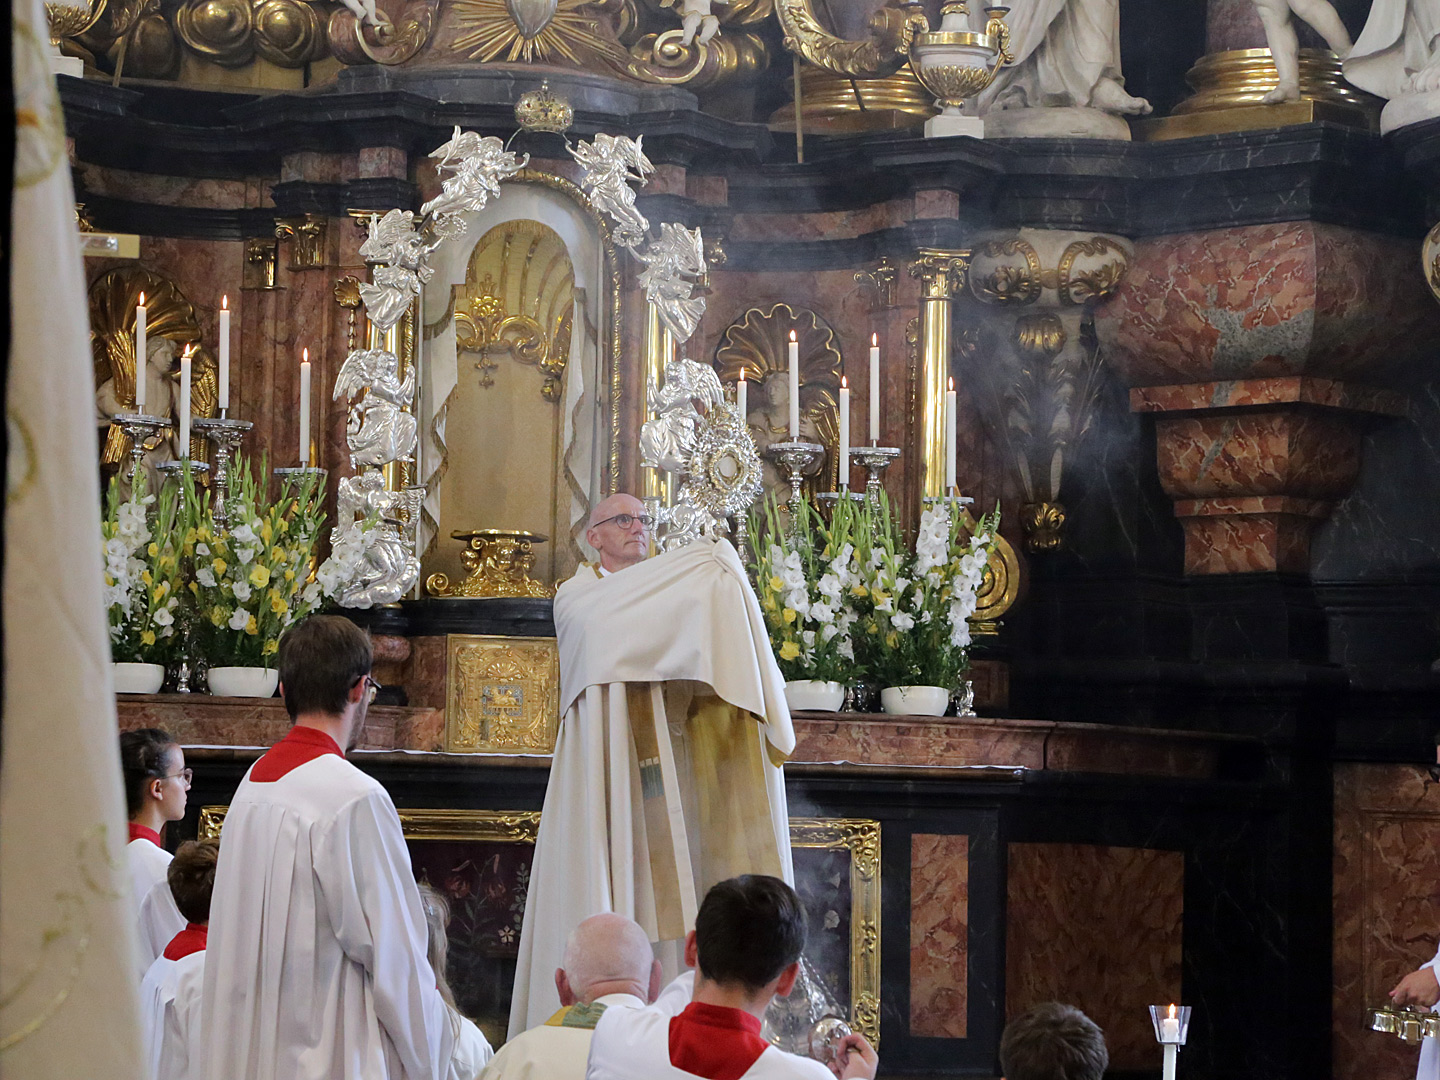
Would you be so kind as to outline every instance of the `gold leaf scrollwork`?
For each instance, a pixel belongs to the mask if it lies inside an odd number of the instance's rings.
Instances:
[[[224,67],[241,67],[254,58],[254,18],[250,0],[190,0],[177,9],[174,16],[175,28],[186,47],[202,58]]]
[[[377,7],[381,18],[380,25],[362,24],[351,10],[342,6],[332,11],[325,31],[331,52],[344,63],[355,65],[374,63],[390,66],[401,64],[413,59],[429,41],[435,29],[439,0],[402,0],[399,4],[391,3],[388,8],[399,7],[399,11],[387,10],[387,5],[378,2]]]
[[[1017,236],[999,240],[988,240],[979,245],[971,262],[968,285],[972,296],[985,303],[999,306],[1032,304],[1040,297],[1044,284],[1040,259],[1033,246]]]
[[[851,41],[834,35],[821,21],[814,11],[812,0],[776,0],[775,10],[784,34],[785,47],[811,64],[837,74],[854,77],[875,77],[892,75],[906,62],[910,40],[917,28],[917,24],[895,7],[883,7],[871,18],[869,28],[871,36],[865,41]]]
[[[552,752],[558,730],[559,660],[555,638],[521,639],[480,635],[450,635],[448,639],[448,700],[446,714],[446,749],[451,752]]]
[[[1067,246],[1062,254],[1057,270],[1059,296],[1062,303],[1077,306],[1100,302],[1110,297],[1116,291],[1128,269],[1129,255],[1125,248],[1108,237],[1096,236],[1088,240],[1076,241]],[[1114,257],[1095,265],[1094,257],[1107,255]],[[1083,259],[1087,261],[1077,269],[1077,263]]]

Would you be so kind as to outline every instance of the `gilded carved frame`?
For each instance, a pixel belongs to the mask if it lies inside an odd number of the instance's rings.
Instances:
[[[792,848],[847,850],[850,855],[851,918],[850,931],[850,968],[851,1026],[879,1046],[880,989],[881,827],[877,820],[845,818],[833,819],[801,817],[789,819]],[[451,809],[402,809],[398,811],[405,839],[535,844],[538,833],[540,812]],[[213,805],[200,808],[199,834],[202,839],[218,839],[227,807]]]

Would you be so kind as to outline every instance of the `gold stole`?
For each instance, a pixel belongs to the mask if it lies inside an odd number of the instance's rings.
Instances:
[[[781,866],[766,784],[763,736],[755,716],[718,698],[708,690],[698,687],[685,713],[680,751],[673,743],[665,705],[664,684],[627,684],[627,706],[639,767],[643,814],[655,900],[658,940],[680,940],[693,925],[699,897],[716,882],[745,873],[781,875]]]

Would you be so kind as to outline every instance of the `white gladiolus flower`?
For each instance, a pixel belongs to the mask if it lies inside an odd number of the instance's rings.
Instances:
[[[126,544],[118,537],[114,537],[104,543],[104,551],[107,557],[124,558],[128,553],[128,549]]]
[[[168,608],[161,608],[156,611],[153,616],[153,620],[157,626],[166,627],[173,625],[174,620],[173,616]]]
[[[231,533],[232,537],[236,543],[246,545],[254,544],[257,538],[254,529],[248,524],[243,523],[236,528]]]
[[[834,623],[830,623],[822,627],[820,633],[820,637],[823,642],[828,642],[835,638],[840,631],[838,626]]]
[[[207,567],[196,570],[196,579],[203,587],[212,588],[216,586],[216,580],[211,569]]]
[[[821,576],[816,586],[817,591],[824,597],[835,599],[840,597],[842,589],[841,579],[833,573],[827,573]]]
[[[914,627],[915,623],[915,619],[910,615],[903,613],[896,613],[891,620],[892,624],[896,630],[903,631],[908,631]]]
[[[248,582],[243,579],[234,583],[233,588],[233,592],[236,600],[243,604],[251,598],[252,594],[252,589]]]
[[[196,545],[196,554],[201,556],[208,557],[211,555],[211,550],[208,545],[203,542],[201,542]]]
[[[229,628],[233,630],[243,630],[249,622],[250,614],[244,607],[237,607],[228,621]]]

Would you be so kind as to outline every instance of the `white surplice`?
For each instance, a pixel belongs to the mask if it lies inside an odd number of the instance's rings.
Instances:
[[[384,787],[334,753],[324,753],[268,783],[252,780],[262,758],[242,780],[224,822],[212,905],[203,1001],[204,1077],[217,1080],[445,1080],[453,1049],[455,1032],[426,955],[427,930],[398,816]]]
[[[185,928],[186,920],[179,913],[168,885],[167,872],[173,854],[146,838],[136,838],[127,843],[125,851],[140,947],[138,975],[142,980],[153,963],[173,937]]]
[[[151,967],[142,986],[141,996],[149,1075],[157,1080],[199,1080],[199,1011],[206,951],[201,949],[175,960],[160,956]]]
[[[584,1080],[594,1026],[567,1026],[563,1021],[568,1008],[542,1025],[530,1029],[510,1039],[496,1055],[482,1076],[482,1080]],[[598,997],[594,1003],[603,1006],[605,1012],[615,1009],[641,1009],[646,1003],[633,995],[618,993]]]
[[[592,1040],[586,1080],[696,1080],[695,1074],[672,1065],[670,1055],[670,1025],[673,1017],[660,1009],[650,1008],[602,1016]],[[834,1074],[822,1063],[768,1046],[742,1075],[747,1080],[834,1080]]]
[[[554,610],[561,665],[561,720],[538,835],[523,924],[509,1028],[510,1037],[543,1022],[560,1007],[553,978],[569,933],[588,916],[609,910],[635,919],[645,930],[675,974],[681,942],[706,888],[739,873],[768,873],[793,882],[782,765],[796,744],[783,687],[758,602],[731,543],[703,540],[605,576],[585,565],[556,592]]]
[[[468,1018],[457,1014],[451,1014],[455,1024],[455,1043],[446,1073],[446,1080],[477,1080],[494,1056],[494,1050],[476,1024]]]

